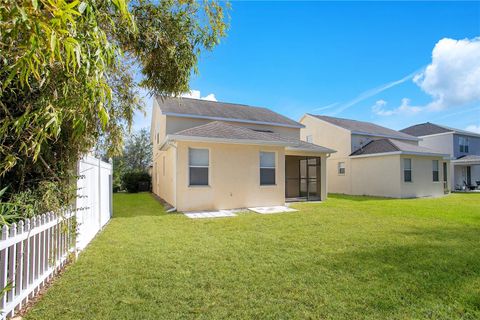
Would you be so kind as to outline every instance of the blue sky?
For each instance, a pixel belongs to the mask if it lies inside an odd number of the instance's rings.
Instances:
[[[234,2],[232,6],[229,34],[216,49],[201,56],[199,67],[200,74],[192,77],[191,88],[200,91],[202,97],[212,93],[217,100],[266,107],[297,120],[305,113],[323,114],[374,122],[397,129],[421,122],[430,121],[464,129],[480,130],[480,37],[480,2],[257,2]],[[150,120],[148,111],[146,117],[136,115],[135,128],[149,126]],[[151,110],[151,101],[147,101],[147,111]]]

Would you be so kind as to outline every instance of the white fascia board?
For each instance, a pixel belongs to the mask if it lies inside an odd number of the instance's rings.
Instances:
[[[451,160],[451,163],[454,164],[463,164],[461,165],[467,164],[476,165],[480,165],[480,160],[473,160],[465,159],[467,160],[458,159],[456,160]]]
[[[306,127],[302,124],[294,125],[272,122],[260,121],[241,119],[220,117],[206,116],[190,114],[186,114],[167,112],[162,112],[163,115],[175,117],[191,118],[200,119],[206,119],[216,121],[223,121],[230,122],[247,123],[261,125],[268,125],[281,127],[294,128],[300,129]]]

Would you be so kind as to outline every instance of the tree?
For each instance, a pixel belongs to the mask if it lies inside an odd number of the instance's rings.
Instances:
[[[149,133],[146,128],[141,130],[131,135],[127,141],[125,147],[123,157],[125,167],[129,170],[144,171],[148,171],[150,165],[152,161],[152,145],[150,141],[150,137]]]
[[[202,50],[211,50],[226,33],[225,7],[213,0],[200,4],[192,0],[137,1],[119,0],[1,0],[0,7],[0,183],[8,186],[10,194],[39,188],[41,182],[50,181],[60,186],[60,191],[70,184],[75,173],[75,163],[81,155],[91,150],[99,138],[103,137],[110,155],[118,154],[122,151],[123,134],[130,129],[134,111],[143,107],[137,93],[140,86],[157,95],[174,95],[187,91],[191,70],[195,71],[198,58]],[[140,79],[134,76],[137,71],[142,75]]]
[[[124,179],[126,174],[131,173],[143,173],[148,174],[148,170],[152,160],[152,145],[150,141],[149,133],[147,129],[141,129],[141,130],[130,135],[126,141],[124,150],[122,154],[113,158],[113,184],[116,192],[125,187],[125,183]]]

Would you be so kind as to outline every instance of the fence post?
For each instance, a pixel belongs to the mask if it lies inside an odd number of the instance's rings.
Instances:
[[[98,162],[98,209],[99,227],[99,231],[102,227],[102,223],[101,210],[101,160],[99,157]]]
[[[7,284],[7,279],[8,253],[8,248],[4,248],[0,253],[0,290],[6,288]],[[1,236],[1,240],[5,240],[9,237],[8,236],[9,229],[7,225],[3,225],[2,230]],[[0,309],[3,315],[3,310],[6,304],[6,300],[7,294],[3,294],[1,297],[0,302]]]

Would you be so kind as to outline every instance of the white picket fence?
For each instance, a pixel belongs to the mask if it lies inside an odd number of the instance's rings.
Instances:
[[[75,255],[84,248],[110,219],[112,211],[112,165],[89,156],[79,161],[78,168],[79,177],[76,208],[57,213],[48,213],[8,226],[2,226],[0,242],[0,290],[6,287],[10,289],[0,298],[0,320],[12,315],[26,303],[37,294],[40,290],[68,260],[69,255]]]

